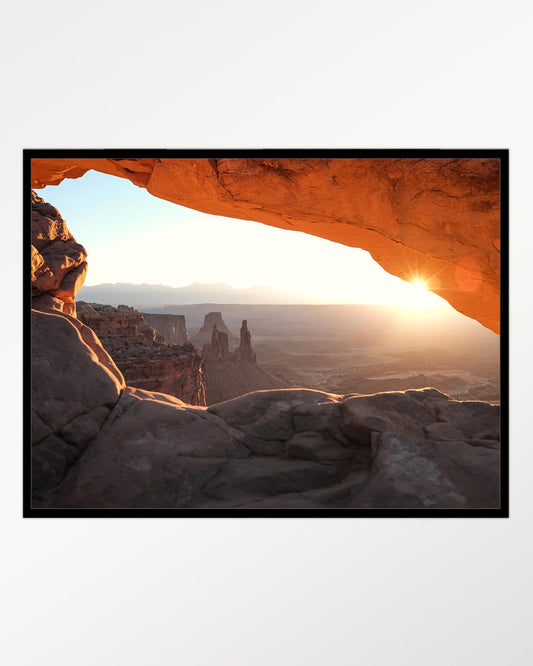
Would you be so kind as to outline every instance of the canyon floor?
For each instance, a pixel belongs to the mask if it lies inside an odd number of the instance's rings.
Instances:
[[[220,311],[230,330],[237,333],[242,319],[247,319],[259,365],[289,388],[306,388],[340,394],[353,393],[363,394],[433,387],[459,400],[484,400],[498,405],[500,397],[500,371],[499,336],[449,308],[426,311],[408,310],[399,307],[354,305],[234,305],[207,304],[151,308],[152,311],[184,314],[193,339],[206,313],[215,309]]]

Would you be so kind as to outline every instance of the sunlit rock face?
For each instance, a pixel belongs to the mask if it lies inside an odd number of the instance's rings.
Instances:
[[[158,197],[208,213],[258,221],[277,227],[304,232],[347,245],[366,249],[385,270],[408,281],[419,279],[427,282],[428,288],[448,301],[453,307],[495,331],[499,331],[500,173],[498,159],[242,159],[32,159],[32,183],[36,187],[59,183],[65,178],[78,177],[90,169],[126,178]]]
[[[77,243],[57,209],[32,192],[32,226],[31,230],[32,244],[31,250],[32,254],[32,296],[33,306],[38,309],[60,311],[76,316],[75,296],[82,286],[87,272],[86,251],[84,247]]]
[[[114,344],[118,347],[124,347],[137,342],[154,342],[156,338],[155,330],[146,322],[144,316],[131,307],[124,305],[115,306],[78,301],[77,306],[78,318],[95,332],[104,345],[110,345]]]

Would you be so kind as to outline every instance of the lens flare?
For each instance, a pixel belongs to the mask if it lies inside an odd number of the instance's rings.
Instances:
[[[428,290],[428,281],[420,278],[414,278],[410,284],[409,293],[405,295],[404,307],[417,310],[430,309],[442,306],[443,300]]]

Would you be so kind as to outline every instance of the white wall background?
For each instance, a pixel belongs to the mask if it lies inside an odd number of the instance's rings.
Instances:
[[[9,666],[182,664],[188,666],[314,666],[332,664],[467,666],[531,663],[532,522],[531,361],[531,178],[532,164],[531,45],[532,19],[528,3],[515,0],[382,1],[160,2],[26,2],[3,7],[0,46],[2,74],[1,170],[3,242],[2,272],[3,428],[0,479],[2,609],[0,655]],[[21,491],[21,288],[22,152],[22,148],[204,147],[511,148],[511,519],[168,520],[22,520]]]

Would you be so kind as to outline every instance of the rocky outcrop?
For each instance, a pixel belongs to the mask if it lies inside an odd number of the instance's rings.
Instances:
[[[233,358],[233,354],[229,350],[228,334],[218,330],[216,325],[214,325],[212,330],[211,341],[202,347],[202,358],[208,363],[218,363]]]
[[[235,340],[236,338],[228,329],[222,317],[222,312],[209,312],[204,317],[204,323],[198,332],[194,337],[194,341],[201,342],[210,342],[212,338],[213,328],[214,326],[219,333],[223,333],[227,336],[228,340]]]
[[[155,330],[145,321],[144,316],[132,308],[122,305],[116,308],[109,305],[89,304],[79,301],[78,306],[78,318],[94,331],[123,374],[129,386],[166,393],[194,405],[205,405],[205,389],[202,360],[197,350],[191,344],[177,345],[157,342]]]
[[[226,360],[243,361],[249,363],[257,363],[257,357],[251,346],[251,334],[247,327],[247,320],[243,320],[240,332],[240,339],[239,346],[231,353],[229,349],[229,344],[228,333],[219,330],[216,324],[212,326],[211,338],[210,342],[204,345],[202,349],[202,356],[207,361],[214,362],[218,362]],[[209,313],[213,315],[220,315],[220,313]],[[223,322],[221,315],[218,319]]]
[[[75,296],[83,284],[87,272],[86,251],[84,247],[76,242],[57,209],[45,201],[32,191],[31,263],[32,271],[32,305],[38,309],[59,311],[76,316]]]
[[[256,355],[251,346],[251,335],[247,327],[247,321],[243,320],[240,334],[240,345],[233,351],[229,350],[228,334],[218,330],[215,324],[212,330],[211,341],[202,347],[202,357],[205,363],[206,404],[210,405],[258,390],[285,388],[287,384],[258,365]]]
[[[247,327],[247,320],[243,320],[240,332],[240,342],[239,346],[234,353],[237,359],[243,361],[250,363],[257,363],[257,357],[251,346],[251,334]]]
[[[174,158],[150,159],[32,159],[32,182],[34,187],[60,183],[65,178],[75,178],[92,169],[126,178],[158,197],[208,213],[257,221],[277,227],[309,233],[337,242],[367,250],[385,270],[408,281],[419,279],[426,281],[429,289],[448,301],[453,307],[495,331],[499,332],[500,160],[480,158],[428,159],[263,158],[230,159]]]
[[[344,507],[367,508],[496,508],[499,504],[498,408],[482,403],[456,403],[437,391],[430,390],[360,397],[347,397],[302,390],[256,392],[206,409],[188,407],[166,396],[127,389],[85,455],[69,470],[57,493],[56,506],[82,507],[311,508]]]
[[[189,338],[184,315],[161,314],[141,313],[144,317],[146,323],[153,327],[158,337],[158,341],[172,344],[183,345],[189,343]]]
[[[125,305],[113,306],[79,301],[77,305],[78,313],[78,318],[95,332],[106,347],[111,347],[115,350],[122,349],[136,342],[154,342],[156,338],[156,332],[145,320],[144,316],[133,308]]]
[[[92,330],[76,319],[59,311],[45,313],[34,310],[32,314],[32,362],[31,405],[32,482],[34,506],[52,504],[58,486],[70,465],[74,463],[91,440],[95,437],[125,388],[125,382],[121,373]]]

